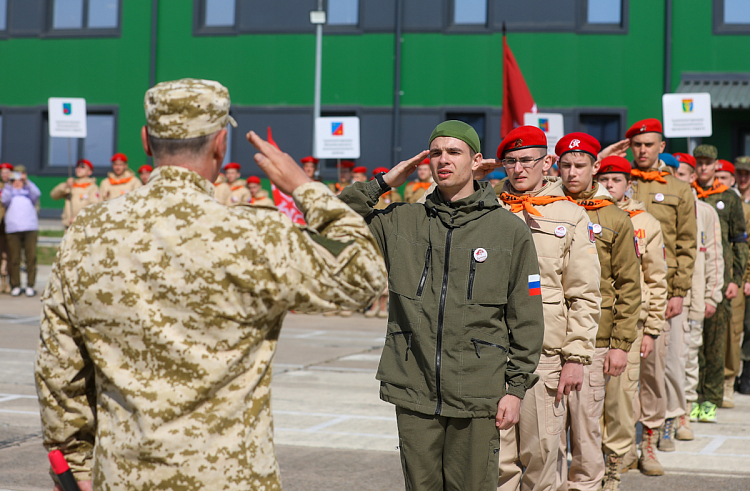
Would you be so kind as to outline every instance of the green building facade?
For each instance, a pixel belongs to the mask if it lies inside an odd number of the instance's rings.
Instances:
[[[361,117],[361,166],[389,166],[424,149],[431,129],[444,118],[460,118],[474,125],[481,137],[484,153],[492,157],[500,141],[500,119],[502,112],[502,24],[507,26],[507,38],[540,111],[563,113],[566,131],[587,131],[607,144],[623,137],[628,126],[639,119],[662,116],[661,97],[667,91],[711,91],[713,106],[713,135],[702,140],[719,146],[721,159],[750,153],[750,0],[698,0],[694,2],[609,0],[323,0],[329,23],[323,27],[321,115]],[[277,143],[298,160],[312,152],[315,51],[315,28],[310,22],[310,12],[319,8],[316,0],[0,0],[0,161],[25,165],[43,193],[43,214],[54,217],[63,203],[49,200],[49,190],[68,174],[68,141],[47,137],[47,98],[52,97],[83,97],[87,100],[89,138],[71,141],[71,159],[86,157],[94,162],[98,178],[106,175],[111,154],[124,151],[133,170],[147,162],[140,141],[144,92],[155,82],[185,77],[215,79],[229,87],[238,128],[231,132],[229,160],[241,163],[244,176],[259,173],[243,135],[251,129],[263,134],[270,125]],[[335,161],[320,166],[323,178],[335,177]],[[685,138],[669,141],[671,151],[686,150]]]

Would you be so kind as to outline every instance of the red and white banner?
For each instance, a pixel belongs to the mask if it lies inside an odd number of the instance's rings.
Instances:
[[[287,215],[292,222],[302,225],[306,224],[303,214],[296,206],[292,197],[283,193],[271,182],[272,191],[274,202],[279,211]]]

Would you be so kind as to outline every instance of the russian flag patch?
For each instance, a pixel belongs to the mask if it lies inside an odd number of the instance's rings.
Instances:
[[[541,295],[540,274],[536,274],[534,275],[529,275],[528,279],[529,283],[529,296]]]

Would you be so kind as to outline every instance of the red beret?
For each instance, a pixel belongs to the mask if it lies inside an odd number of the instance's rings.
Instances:
[[[9,163],[4,163],[0,164],[0,169],[7,169],[12,171],[13,169],[13,165]]]
[[[261,182],[260,178],[257,176],[249,176],[246,181],[247,183],[251,183],[260,184]]]
[[[540,129],[534,126],[521,126],[511,131],[503,140],[499,146],[497,152],[497,158],[502,160],[504,152],[519,150],[529,148],[547,148],[547,139],[545,133]]]
[[[601,162],[601,165],[597,175],[609,173],[622,173],[630,175],[632,168],[630,162],[625,158],[615,155],[604,158]]]
[[[629,139],[638,134],[653,132],[662,134],[663,130],[662,125],[660,121],[654,118],[649,118],[637,122],[630,127],[625,136]]]
[[[680,163],[684,163],[689,165],[694,168],[696,167],[696,159],[691,155],[686,153],[682,153],[678,152],[679,153],[674,153],[673,155]]]
[[[425,165],[429,165],[430,164],[430,160],[429,157],[424,159],[417,165],[417,167]]]
[[[151,172],[153,171],[153,167],[151,165],[145,164],[138,169],[138,173],[140,174],[144,172]]]
[[[718,161],[717,159],[716,171],[726,171],[732,174],[733,176],[735,173],[735,166],[730,162],[725,160],[719,159]]]
[[[301,163],[306,163],[310,162],[316,165],[320,164],[319,163],[319,159],[315,158],[311,156],[307,156],[301,159]]]
[[[94,170],[94,166],[93,165],[89,160],[85,159],[80,159],[79,161],[78,159],[76,166],[78,166],[82,164],[88,166],[92,171]]]
[[[126,155],[122,153],[117,153],[112,156],[111,161],[112,162],[117,161],[115,160],[120,160],[127,163],[128,160]]]
[[[352,171],[354,173],[361,173],[366,174],[367,172],[367,168],[364,166],[356,166],[358,167],[354,167]]]
[[[229,163],[224,167],[224,169],[225,171],[229,169],[235,169],[239,171],[241,168],[240,164],[233,162]]]
[[[384,173],[388,173],[390,169],[383,167],[376,167],[372,172],[373,176],[374,176],[382,172]]]
[[[353,161],[347,160],[342,160],[339,165],[340,168],[347,168],[352,169],[355,167],[355,163]]]
[[[596,160],[601,149],[601,145],[597,139],[585,133],[579,132],[575,132],[563,136],[558,142],[555,147],[555,152],[559,158],[564,154],[570,152],[584,152],[589,154]]]

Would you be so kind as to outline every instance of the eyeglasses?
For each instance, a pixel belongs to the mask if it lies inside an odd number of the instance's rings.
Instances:
[[[546,157],[548,155],[544,155],[536,159],[531,157],[527,157],[520,159],[502,159],[501,162],[504,167],[509,168],[515,168],[516,164],[519,163],[521,164],[522,168],[527,169],[531,168],[540,160]]]

